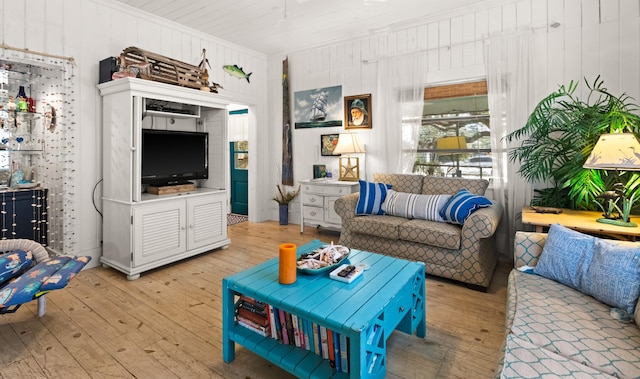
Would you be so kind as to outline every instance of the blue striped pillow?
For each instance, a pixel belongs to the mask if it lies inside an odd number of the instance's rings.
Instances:
[[[433,221],[444,222],[445,220],[440,216],[439,212],[452,196],[450,195],[434,195],[407,193],[397,192],[392,189],[389,189],[385,200],[382,205],[382,209],[386,214],[413,219],[423,219]]]
[[[383,215],[384,213],[381,206],[385,199],[387,192],[392,186],[388,184],[368,182],[360,180],[359,183],[360,187],[359,198],[356,209],[356,215]]]
[[[440,215],[446,222],[463,225],[467,217],[480,208],[489,207],[493,205],[491,201],[482,196],[472,194],[467,189],[461,189],[456,195],[452,197],[440,211]]]

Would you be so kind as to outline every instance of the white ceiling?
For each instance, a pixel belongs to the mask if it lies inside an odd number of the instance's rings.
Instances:
[[[311,47],[399,28],[439,14],[450,12],[463,7],[472,6],[476,7],[489,1],[467,0],[187,0],[119,0],[117,1],[228,41],[268,54],[299,50]]]

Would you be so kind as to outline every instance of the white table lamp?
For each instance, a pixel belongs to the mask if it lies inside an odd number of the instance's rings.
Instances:
[[[340,175],[339,180],[344,181],[357,181],[360,179],[359,170],[359,161],[358,157],[351,157],[350,154],[359,153],[365,153],[365,149],[360,142],[359,137],[357,133],[340,133],[339,135],[338,142],[333,152],[334,155],[347,155],[340,157],[339,168],[340,166]]]

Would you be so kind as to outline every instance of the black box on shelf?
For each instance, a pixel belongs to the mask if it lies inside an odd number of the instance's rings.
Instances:
[[[99,84],[106,82],[111,81],[113,73],[118,72],[118,59],[115,57],[108,57],[108,58],[101,60],[99,64]]]

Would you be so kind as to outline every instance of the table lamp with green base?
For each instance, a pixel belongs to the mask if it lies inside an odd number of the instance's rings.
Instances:
[[[589,169],[614,170],[616,175],[616,179],[619,179],[618,171],[640,171],[640,143],[633,133],[629,133],[602,134],[582,167]],[[606,191],[596,197],[606,200],[603,207],[604,214],[602,218],[595,219],[598,222],[627,227],[637,227],[636,223],[630,221],[630,212],[635,199],[635,193],[632,194],[630,198],[626,198],[626,189],[623,183],[617,182],[614,185],[612,190]],[[622,202],[622,209],[617,203]]]

